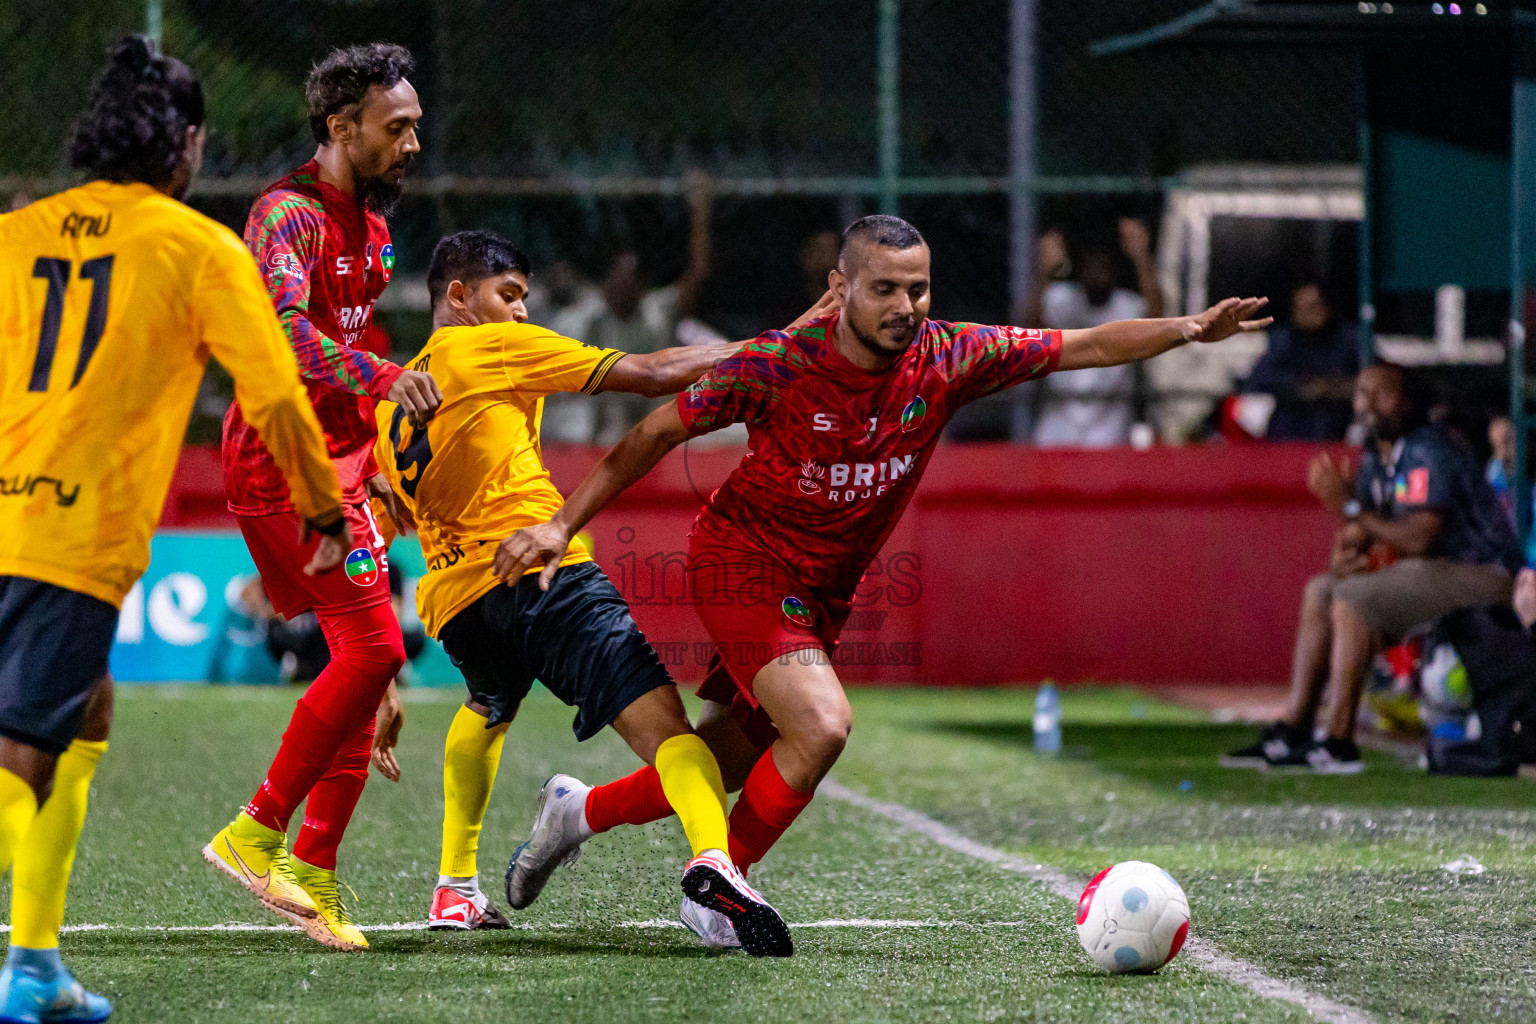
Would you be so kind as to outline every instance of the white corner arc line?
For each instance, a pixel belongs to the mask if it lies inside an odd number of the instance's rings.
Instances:
[[[848,803],[894,822],[942,846],[1009,871],[1024,875],[1049,891],[1074,903],[1080,895],[1081,883],[1053,868],[1027,861],[963,835],[923,813],[903,805],[881,801],[851,789],[828,777],[818,786],[818,794]],[[1295,1004],[1326,1024],[1375,1024],[1374,1018],[1367,1013],[1273,977],[1252,963],[1225,953],[1209,940],[1191,935],[1184,946],[1184,954],[1218,978],[1241,986],[1259,996]]]

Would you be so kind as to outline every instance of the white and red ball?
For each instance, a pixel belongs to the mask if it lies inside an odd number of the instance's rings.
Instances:
[[[1076,921],[1079,940],[1091,959],[1113,973],[1154,972],[1170,961],[1183,947],[1189,927],[1189,905],[1181,885],[1161,867],[1142,861],[1126,861],[1107,868],[1091,880],[1079,899]]]

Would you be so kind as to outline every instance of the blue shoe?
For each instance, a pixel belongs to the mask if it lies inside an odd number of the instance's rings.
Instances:
[[[0,973],[0,1024],[93,1024],[107,1020],[112,1014],[112,1004],[104,997],[84,990],[68,970],[61,965],[57,971],[42,977],[29,970],[6,966]]]

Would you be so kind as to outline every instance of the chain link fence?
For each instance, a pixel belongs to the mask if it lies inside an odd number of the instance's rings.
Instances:
[[[602,281],[616,253],[635,252],[645,281],[660,287],[683,275],[690,256],[689,174],[707,174],[711,254],[692,315],[722,336],[745,337],[791,318],[814,299],[826,256],[816,237],[886,204],[919,225],[935,250],[934,316],[1002,322],[1018,312],[1009,284],[1010,25],[1016,11],[1033,7],[1037,50],[1037,173],[1025,184],[1035,194],[1037,223],[1080,238],[1112,232],[1119,216],[1139,217],[1158,233],[1169,181],[1194,164],[1353,164],[1360,104],[1357,59],[1348,48],[1185,47],[1092,58],[1090,42],[1168,20],[1197,6],[1194,0],[686,0],[602,0],[557,4],[515,0],[95,0],[88,6],[20,0],[0,10],[0,88],[10,105],[8,144],[0,153],[0,189],[35,193],[69,184],[62,143],[104,49],[115,37],[159,20],[165,49],[187,61],[202,78],[209,102],[209,159],[191,203],[238,230],[255,191],[313,152],[302,102],[308,68],[331,46],[379,39],[405,44],[417,57],[425,148],[393,224],[400,272],[380,311],[398,352],[411,352],[428,334],[423,288],[412,287],[442,233],[470,227],[495,228],[520,242],[554,291]],[[894,110],[895,148],[882,160],[882,110]],[[1134,269],[1122,259],[1116,271],[1134,288]],[[896,69],[882,95],[882,62]]]

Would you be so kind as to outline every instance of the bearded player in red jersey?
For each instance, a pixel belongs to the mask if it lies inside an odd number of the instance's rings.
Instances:
[[[790,332],[768,332],[634,428],[582,482],[552,519],[504,540],[494,568],[508,582],[543,563],[542,585],[553,579],[569,540],[602,508],[686,439],[744,421],[750,429],[749,453],[699,515],[690,534],[688,573],[692,598],[718,651],[700,694],[706,701],[696,730],[716,755],[728,790],[742,790],[730,816],[729,856],[743,869],[759,860],[804,808],[846,744],[853,715],[830,659],[863,573],[906,507],[948,420],[962,404],[1053,371],[1116,365],[1147,358],[1189,342],[1213,342],[1268,326],[1269,319],[1252,319],[1266,299],[1228,299],[1197,316],[1120,322],[1085,330],[1045,331],[929,320],[930,252],[917,230],[900,218],[872,215],[847,228],[830,282],[841,309]],[[592,833],[622,823],[642,823],[671,814],[653,768],[595,789],[556,775]],[[710,946],[739,946],[725,917],[685,901],[682,920]],[[529,844],[554,864],[572,851],[534,837]],[[546,869],[532,862],[514,864],[513,874]]]
[[[270,909],[304,927],[314,939],[335,948],[360,949],[368,944],[341,904],[335,870],[337,847],[366,782],[376,713],[405,657],[401,631],[390,604],[385,543],[368,505],[369,494],[380,496],[394,518],[401,515],[373,459],[375,400],[396,401],[417,428],[424,427],[442,400],[430,375],[400,368],[360,347],[375,302],[391,276],[395,257],[384,218],[398,202],[403,175],[419,150],[416,127],[422,112],[408,80],[413,58],[400,46],[374,44],[333,51],[313,70],[305,86],[311,127],[319,145],[314,159],[263,192],[248,216],[245,238],[262,272],[297,358],[342,484],[346,520],[356,545],[342,567],[312,577],[302,572],[314,543],[299,544],[291,527],[292,502],[272,457],[235,403],[224,422],[223,454],[226,494],[277,613],[287,618],[313,608],[328,642],[332,659],[298,702],[275,759],[246,809],[204,848],[204,858],[243,884]],[[290,859],[285,836],[295,808],[307,798],[306,813]]]

